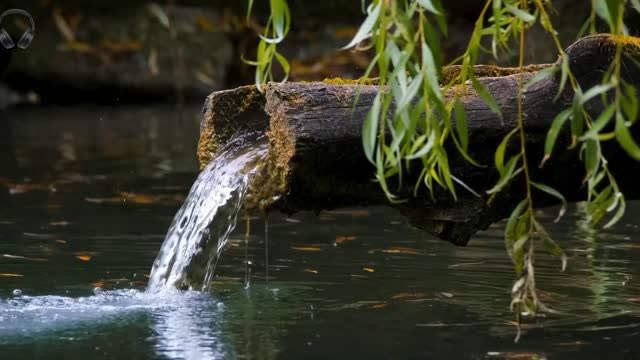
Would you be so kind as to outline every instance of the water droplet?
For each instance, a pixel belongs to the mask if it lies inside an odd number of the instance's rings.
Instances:
[[[13,296],[21,296],[22,294],[22,290],[18,289],[14,289],[12,292]]]

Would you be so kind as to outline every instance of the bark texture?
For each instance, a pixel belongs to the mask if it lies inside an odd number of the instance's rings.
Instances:
[[[267,134],[271,145],[270,176],[263,177],[270,182],[276,181],[278,199],[266,206],[290,213],[302,210],[317,210],[348,206],[383,204],[389,203],[378,184],[372,181],[374,168],[366,159],[361,148],[361,126],[378,90],[377,86],[344,85],[320,83],[268,84],[264,96],[251,86],[210,94],[205,105],[201,129],[199,156],[202,166],[207,163],[220,146],[243,134],[259,132]],[[520,74],[513,73],[513,69],[490,69],[485,66],[477,69],[478,74],[487,76],[480,79],[495,98],[502,111],[502,118],[498,117],[470,87],[462,95],[459,89],[453,89],[460,98],[467,114],[469,133],[469,153],[477,161],[487,167],[476,167],[469,164],[452,148],[449,153],[452,173],[481,194],[494,185],[498,177],[493,165],[494,151],[503,138],[517,123],[517,99]],[[417,163],[397,191],[407,202],[392,205],[408,217],[412,224],[452,243],[464,246],[474,233],[507,216],[524,195],[523,183],[515,181],[505,189],[488,205],[486,197],[479,198],[459,188],[459,200],[455,202],[445,190],[435,193],[436,202],[424,191],[412,197],[413,181],[421,169]],[[527,134],[527,150],[533,171],[534,180],[555,187],[570,200],[577,201],[586,198],[586,190],[582,183],[585,174],[576,150],[566,150],[570,141],[568,129],[559,137],[552,159],[540,170],[534,164],[542,159],[544,142],[550,123],[557,113],[570,106],[573,95],[569,85],[556,100],[561,77],[558,73],[530,87],[524,95],[524,117]],[[640,87],[640,69],[630,58],[640,59],[639,39],[598,35],[581,39],[567,49],[571,68],[584,90],[599,83],[613,58],[617,44],[622,44],[626,55],[623,66],[626,81]],[[632,177],[623,174],[640,170],[640,163],[633,160],[613,141],[604,143],[603,150],[610,162],[609,166],[620,175],[619,182],[628,199],[640,196],[640,192]],[[587,110],[595,115],[602,110],[600,100],[587,103]],[[528,72],[522,75],[525,82],[546,65],[528,67]],[[536,200],[538,205],[553,205],[554,199],[542,196]]]

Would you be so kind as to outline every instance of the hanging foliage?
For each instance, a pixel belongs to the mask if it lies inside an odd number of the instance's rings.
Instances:
[[[376,53],[365,73],[365,79],[375,68],[379,76],[379,90],[365,119],[362,132],[363,151],[376,170],[376,179],[391,202],[403,201],[391,188],[389,178],[403,186],[403,176],[410,163],[419,162],[422,167],[414,191],[423,186],[433,195],[436,188],[445,188],[455,199],[461,190],[479,196],[475,191],[458,179],[449,162],[451,141],[456,151],[471,164],[479,166],[468,154],[469,135],[466,116],[459,95],[473,89],[500,119],[501,108],[473,71],[480,51],[489,51],[496,57],[513,43],[518,44],[519,90],[517,95],[518,119],[516,127],[506,135],[495,151],[494,165],[500,177],[488,192],[489,200],[517,178],[525,184],[525,196],[508,217],[504,233],[506,249],[514,264],[516,279],[513,285],[511,307],[519,322],[521,316],[548,310],[536,295],[534,260],[538,248],[560,258],[562,271],[566,266],[567,256],[538,220],[535,213],[534,192],[556,198],[561,204],[558,220],[565,213],[566,201],[562,193],[534,179],[530,168],[538,163],[541,168],[554,153],[562,150],[554,147],[558,136],[568,126],[572,140],[569,150],[577,148],[584,166],[589,218],[594,225],[606,218],[605,228],[614,225],[625,213],[625,200],[601,150],[602,142],[615,140],[633,158],[640,160],[640,148],[631,135],[630,128],[638,118],[637,89],[621,77],[623,48],[628,42],[640,52],[638,41],[628,37],[623,18],[628,5],[640,12],[640,0],[591,0],[592,13],[583,28],[594,33],[597,19],[605,24],[617,43],[615,55],[601,82],[590,88],[582,88],[570,68],[569,61],[550,18],[551,0],[487,0],[479,15],[465,51],[448,65],[460,65],[460,71],[443,82],[440,40],[448,31],[444,10],[439,0],[373,0],[368,5],[365,18],[355,36],[345,48],[373,49]],[[556,98],[570,92],[573,97],[572,106],[562,110],[551,122],[541,159],[532,159],[526,152],[527,139],[523,116],[523,97],[528,87],[550,76],[560,76],[560,87]],[[288,74],[288,63],[274,48],[288,32],[290,16],[285,0],[270,0],[272,12],[259,45],[256,65],[256,84],[260,90],[264,82],[272,80],[271,65],[275,57]],[[525,83],[524,78],[525,34],[536,23],[543,27],[560,55],[557,65],[541,71]],[[584,107],[595,101],[601,101],[603,111],[594,117]],[[488,39],[491,49],[482,48]]]

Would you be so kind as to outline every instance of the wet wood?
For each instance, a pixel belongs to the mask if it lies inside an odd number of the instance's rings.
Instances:
[[[272,149],[271,167],[281,180],[281,197],[268,207],[287,212],[328,209],[348,206],[390,204],[377,184],[372,181],[374,168],[364,157],[361,142],[361,126],[378,90],[378,86],[339,85],[320,83],[288,83],[284,84],[269,84],[263,97],[252,87],[211,94],[205,106],[199,155],[202,163],[206,163],[217,147],[246,132],[265,132],[269,137]],[[516,180],[488,205],[486,196],[479,198],[459,187],[457,202],[445,191],[436,191],[434,202],[424,190],[414,197],[411,193],[416,176],[421,169],[419,164],[412,164],[403,184],[393,188],[405,202],[391,205],[407,216],[412,224],[441,238],[459,245],[465,245],[474,233],[507,216],[524,195],[524,185]],[[470,87],[460,97],[468,117],[470,155],[486,167],[475,167],[463,160],[453,147],[449,153],[452,173],[479,193],[485,194],[498,178],[493,162],[494,152],[499,142],[517,123],[517,95],[521,76],[525,82],[535,75],[536,67],[529,73],[486,77],[479,79],[493,95],[502,110],[502,118],[498,117]],[[523,97],[527,139],[527,148],[535,180],[555,187],[573,201],[585,199],[586,191],[582,183],[585,174],[576,150],[567,150],[569,139],[568,131],[560,135],[554,155],[542,170],[535,165],[542,157],[544,140],[550,124],[555,115],[570,105],[574,93],[568,88],[554,101],[559,88],[559,75],[539,82],[528,89]],[[584,38],[567,49],[571,67],[582,87],[587,88],[600,82],[612,59],[617,44],[611,37],[602,35]],[[623,175],[640,169],[640,165],[628,157],[615,142],[606,142],[603,149],[613,170]],[[640,197],[640,191],[630,176],[619,176],[619,181],[628,198]],[[625,80],[640,87],[640,69],[630,61],[625,60]],[[587,104],[587,110],[595,114],[601,110],[600,101]],[[540,197],[535,200],[540,205],[552,205],[554,200],[547,197]],[[264,106],[264,113],[255,110]]]

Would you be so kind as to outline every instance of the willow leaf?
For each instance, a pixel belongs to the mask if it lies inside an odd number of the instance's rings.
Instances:
[[[375,98],[371,108],[366,117],[363,123],[362,136],[363,144],[363,148],[366,156],[369,161],[375,164],[373,157],[374,151],[376,147],[376,142],[378,133],[380,112],[381,108],[381,104],[380,93]]]
[[[530,184],[549,195],[550,195],[561,201],[561,207],[558,214],[557,219],[556,217],[555,222],[559,221],[562,216],[566,213],[567,206],[567,202],[564,196],[560,192],[553,188],[549,186],[544,184],[531,181]]]
[[[436,15],[440,15],[441,13],[436,7],[432,1],[430,0],[417,0],[418,3],[426,10]]]
[[[625,151],[632,157],[637,160],[640,160],[640,148],[631,135],[630,131],[627,127],[625,120],[622,114],[618,113],[616,117],[616,129],[615,127],[616,138]]]
[[[342,50],[351,48],[355,46],[370,36],[370,34],[378,20],[380,13],[382,5],[382,0],[376,4],[372,4],[367,8],[368,15],[354,37],[349,44],[343,47]]]
[[[597,139],[600,131],[606,126],[614,114],[616,109],[615,104],[610,104],[597,118],[591,125],[591,128],[581,136],[580,140],[585,141],[583,140],[590,139]]]
[[[535,75],[524,85],[523,90],[525,91],[529,89],[530,87],[543,80],[552,76],[559,71],[560,71],[560,67],[556,66],[552,66],[550,67],[540,71]]]
[[[506,8],[514,15],[519,18],[523,21],[528,24],[532,24],[536,21],[536,17],[533,15],[525,11],[514,6],[509,4],[505,4]]]
[[[500,108],[491,94],[484,85],[480,82],[474,77],[471,78],[473,87],[479,96],[489,107],[493,112],[497,114],[501,121],[502,119],[502,114]]]
[[[467,119],[465,111],[460,100],[457,97],[454,102],[455,113],[456,125],[456,131],[458,134],[459,139],[463,149],[466,151],[468,148],[468,132]]]
[[[619,200],[619,205],[617,206],[617,210],[613,217],[604,226],[605,229],[611,227],[617,223],[623,216],[625,212],[626,206],[624,196],[622,193],[618,193],[613,196],[619,197],[618,202]]]
[[[554,119],[548,132],[545,140],[544,157],[540,165],[541,168],[550,157],[552,152],[556,141],[560,131],[565,122],[569,119],[573,109],[572,108],[568,108],[559,113]]]
[[[565,253],[562,249],[550,236],[544,228],[538,221],[534,221],[534,226],[538,234],[542,240],[542,245],[545,250],[552,255],[557,256],[561,258],[561,269],[563,272],[566,268],[567,262],[567,257]]]
[[[503,139],[497,148],[494,156],[494,160],[496,167],[502,177],[504,174],[504,158],[507,146],[510,139],[514,134],[518,132],[519,128],[515,128],[507,134]]]

